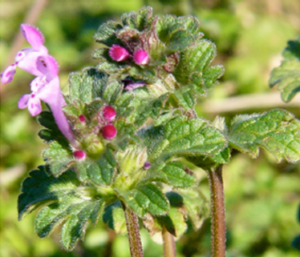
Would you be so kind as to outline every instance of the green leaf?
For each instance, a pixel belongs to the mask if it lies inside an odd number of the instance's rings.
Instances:
[[[281,98],[282,96],[283,101],[287,102],[291,101],[298,91],[300,93],[300,37],[293,41],[288,41],[288,45],[285,49],[283,53],[284,60],[282,61],[280,66],[276,68],[271,72],[271,76],[269,82],[270,88],[278,84],[278,88],[281,93]]]
[[[116,201],[116,202],[109,205],[105,207],[103,217],[103,222],[105,223],[118,234],[124,235],[127,233],[126,222],[124,212],[122,207],[119,201]]]
[[[111,150],[107,149],[105,153],[99,158],[95,161],[90,164],[87,169],[87,174],[90,180],[97,185],[108,185],[111,183],[115,170],[117,164],[116,163],[113,155]]]
[[[189,155],[196,156],[200,155],[209,156],[213,156],[217,154],[227,146],[227,140],[221,132],[208,124],[205,120],[199,118],[195,119],[188,119],[184,117],[178,117],[168,122],[164,127],[158,128],[153,128],[146,131],[142,131],[145,143],[148,144],[148,154],[150,162],[164,161],[175,155],[184,156]]]
[[[176,79],[181,85],[186,86],[193,86],[198,93],[205,94],[207,89],[212,87],[213,85],[217,83],[217,79],[224,73],[224,68],[220,65],[209,67],[216,54],[216,49],[215,45],[211,42],[206,40],[198,40],[196,43],[189,47],[184,51],[180,55],[180,59],[178,65],[173,73]]]
[[[166,44],[169,52],[171,53],[179,50],[183,50],[194,42],[198,38],[202,37],[203,33],[199,32],[199,24],[198,20],[193,17],[180,17],[178,18],[174,16],[170,15],[166,15],[159,19],[156,26],[158,36],[161,41]]]
[[[149,178],[154,177],[155,179],[159,179],[169,184],[174,187],[182,187],[180,188],[189,187],[195,185],[196,181],[196,180],[195,176],[191,173],[189,171],[181,162],[173,161],[175,162],[167,162],[166,165],[161,166],[163,167],[154,167],[154,169],[150,169],[148,173],[150,174]]]
[[[122,25],[114,21],[108,21],[100,26],[97,32],[94,36],[94,38],[96,41],[97,42],[110,46],[113,44],[118,44],[118,39],[116,36],[116,30],[118,30],[122,28]]]
[[[74,163],[73,156],[71,151],[67,146],[63,145],[56,141],[52,141],[49,145],[49,146],[43,153],[43,157],[45,161],[50,167],[51,172],[54,176],[58,176],[62,173],[70,168]]]
[[[46,173],[47,167],[41,165],[38,170],[30,171],[30,176],[24,180],[22,187],[22,192],[19,197],[18,202],[18,210],[20,219],[26,214],[38,208],[41,209],[36,217],[35,226],[39,237],[47,237],[58,224],[63,223],[61,234],[61,241],[64,248],[71,251],[75,246],[76,242],[84,236],[85,230],[88,222],[96,223],[103,204],[101,199],[93,197],[95,189],[87,187],[85,191],[91,191],[89,198],[87,194],[83,197],[79,190],[81,185],[74,172],[69,170],[59,177],[55,177],[47,172]]]
[[[89,103],[95,98],[100,96],[100,93],[103,87],[106,85],[107,81],[107,76],[105,73],[97,71],[95,68],[88,68],[86,69],[85,69],[81,72],[75,72],[71,73],[69,77],[70,91],[69,97],[72,101],[76,100],[80,100],[84,103]]]
[[[240,115],[234,118],[230,127],[228,139],[233,147],[243,152],[248,153],[251,157],[256,158],[259,153],[259,146],[271,153],[276,159],[278,161],[285,159],[289,162],[295,162],[300,160],[300,121],[296,119],[292,114],[284,110],[276,109],[278,110],[272,110],[268,112],[260,114],[246,115]]]
[[[145,184],[139,186],[136,188],[129,191],[120,193],[123,198],[124,198],[125,202],[139,217],[144,217],[148,211],[151,215],[162,215],[166,214],[169,209],[169,202],[159,188],[153,184]]]
[[[137,30],[141,31],[146,29],[150,27],[153,19],[152,14],[152,8],[150,7],[144,7],[139,10],[138,13],[132,12],[123,14],[121,18],[122,22],[124,26],[128,26],[131,28],[137,29]]]
[[[197,230],[202,226],[204,219],[206,219],[209,215],[209,204],[207,200],[204,196],[203,194],[198,187],[192,187],[194,188],[182,189],[177,189],[176,191],[181,195],[186,212],[192,222],[194,229]]]

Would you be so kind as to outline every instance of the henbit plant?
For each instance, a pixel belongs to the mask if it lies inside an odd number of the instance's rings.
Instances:
[[[144,7],[140,11],[123,14],[120,23],[110,21],[100,26],[94,40],[101,44],[93,56],[99,60],[98,66],[85,68],[80,72],[71,73],[69,80],[69,94],[63,98],[57,86],[59,85],[57,64],[44,47],[42,34],[36,29],[28,25],[20,25],[24,35],[33,48],[22,50],[25,67],[18,61],[2,73],[2,83],[10,82],[16,65],[39,77],[31,83],[32,95],[20,98],[19,107],[27,107],[33,116],[39,114],[38,121],[44,128],[38,135],[49,145],[43,153],[45,164],[30,172],[29,177],[24,180],[18,202],[19,220],[34,210],[38,210],[35,227],[39,237],[48,236],[57,225],[61,224],[61,244],[67,250],[72,250],[79,239],[83,239],[88,223],[96,224],[99,217],[118,233],[124,233],[126,225],[132,256],[144,256],[139,231],[140,224],[146,227],[151,235],[161,232],[164,243],[165,256],[176,256],[174,237],[178,239],[186,230],[189,220],[196,230],[201,226],[203,219],[207,217],[207,202],[202,193],[195,176],[189,167],[194,164],[207,172],[211,191],[212,257],[225,256],[225,244],[226,238],[222,166],[230,161],[233,148],[254,158],[258,156],[260,147],[272,154],[277,161],[286,160],[293,163],[300,159],[300,122],[289,112],[278,109],[250,115],[238,115],[227,126],[223,117],[217,117],[211,122],[198,116],[195,110],[197,97],[206,95],[207,91],[217,83],[224,70],[221,65],[210,65],[216,54],[216,46],[203,38],[198,21],[194,17],[154,16],[150,7]],[[50,111],[42,111],[37,97],[48,104]]]

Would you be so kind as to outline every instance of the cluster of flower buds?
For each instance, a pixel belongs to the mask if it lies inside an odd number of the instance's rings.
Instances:
[[[109,50],[109,56],[110,56],[112,60],[119,62],[125,61],[129,59],[130,59],[131,55],[127,49],[119,45],[114,44]],[[135,63],[139,65],[147,65],[150,59],[148,54],[145,50],[141,49],[137,49],[133,54],[132,57]]]
[[[111,122],[115,119],[116,115],[116,112],[114,108],[110,106],[105,106],[102,112],[102,114],[103,118],[106,123],[102,128],[101,132],[104,139],[110,140],[114,138],[115,137],[117,133],[117,129],[115,127]]]
[[[48,104],[49,104],[58,127],[62,133],[68,140],[72,146],[76,147],[78,144],[65,116],[62,109],[66,104],[60,89],[60,84],[58,76],[58,65],[55,59],[48,54],[48,50],[44,45],[44,38],[42,33],[36,28],[30,25],[25,24],[21,24],[21,30],[28,43],[33,47],[29,48],[26,48],[18,52],[15,58],[15,63],[7,67],[1,75],[1,80],[3,84],[11,82],[16,71],[17,66],[22,69],[36,76],[36,77],[31,83],[31,94],[23,95],[19,101],[18,107],[22,109],[27,107],[31,115],[35,116],[41,113],[42,109],[41,104],[41,100]]]
[[[81,143],[81,149],[74,149],[73,153],[73,157],[79,161],[83,161],[87,155],[93,158],[96,158],[104,152],[105,146],[104,142],[97,136],[98,132],[100,132],[103,138],[107,140],[111,140],[116,137],[117,132],[117,128],[111,123],[115,120],[116,114],[115,109],[111,106],[106,106],[101,110],[101,114],[98,121],[98,127],[95,133],[89,135],[85,137]],[[80,115],[78,118],[81,123],[84,124],[86,123],[86,118],[84,115]]]

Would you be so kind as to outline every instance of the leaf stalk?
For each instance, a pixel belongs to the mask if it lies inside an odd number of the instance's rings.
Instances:
[[[169,233],[165,227],[164,225],[162,228],[162,231],[163,245],[164,253],[164,257],[176,257],[176,249],[175,245],[174,236],[170,233]]]
[[[226,232],[225,217],[224,194],[223,185],[222,170],[222,166],[220,166],[214,170],[212,169],[208,171],[208,177],[210,186],[211,200],[211,245],[212,257],[225,257],[226,251]]]
[[[136,214],[122,203],[124,211],[126,222],[127,231],[129,240],[130,249],[131,257],[142,257],[144,256],[142,246],[140,235],[139,224],[138,218]]]

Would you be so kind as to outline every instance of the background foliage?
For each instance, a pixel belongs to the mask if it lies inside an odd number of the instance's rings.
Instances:
[[[278,89],[268,89],[268,80],[272,69],[280,64],[282,50],[287,46],[287,40],[296,39],[300,33],[300,3],[296,0],[212,0],[130,0],[124,1],[116,0],[104,1],[88,0],[68,1],[51,0],[43,11],[36,25],[43,31],[50,53],[57,58],[60,65],[60,77],[63,90],[67,90],[68,72],[79,70],[83,67],[96,65],[97,61],[91,58],[92,52],[97,47],[93,37],[99,25],[109,19],[118,19],[123,12],[137,10],[145,5],[152,5],[155,13],[172,13],[178,15],[196,15],[206,38],[216,42],[218,53],[215,63],[222,63],[226,70],[220,84],[209,93],[209,100],[200,100],[196,110],[207,119],[213,120],[217,112],[228,118],[240,112],[247,113],[266,110],[279,106],[275,103],[264,107],[273,95],[268,93]],[[78,245],[73,252],[63,252],[60,247],[59,236],[56,232],[49,238],[41,239],[34,233],[33,222],[34,215],[27,216],[22,222],[17,222],[17,197],[20,189],[20,185],[28,170],[32,170],[42,163],[40,152],[46,147],[37,135],[40,127],[28,113],[17,109],[17,102],[22,93],[28,93],[28,85],[32,77],[24,72],[19,71],[13,83],[6,85],[1,94],[1,101],[0,192],[1,197],[0,220],[1,224],[0,239],[0,256],[16,257],[69,256],[111,256],[126,257],[130,255],[126,236],[116,236],[102,221],[88,230],[85,241]],[[228,235],[228,256],[298,257],[300,253],[291,246],[291,241],[300,231],[300,226],[295,217],[300,197],[300,164],[291,165],[284,162],[276,164],[274,159],[262,152],[255,161],[245,155],[235,154],[231,163],[224,168],[224,174]],[[0,32],[0,70],[3,70],[14,37],[32,4],[33,0],[3,0],[0,4],[1,27]],[[191,224],[187,233],[177,243],[178,256],[209,257],[210,245],[209,220],[205,220],[201,230],[194,232]],[[236,111],[230,111],[227,106],[217,109],[215,103],[221,103],[234,96],[241,97],[245,94],[251,94],[253,104],[245,107],[233,106]],[[151,240],[146,231],[142,230],[142,238],[146,256],[162,256],[162,247]],[[300,119],[299,97],[292,100],[293,105],[284,106]],[[204,171],[195,169],[195,174],[202,180],[201,185],[208,198],[208,187]],[[258,100],[258,94],[266,94],[263,101]],[[234,105],[234,101],[226,101],[230,105]],[[159,242],[159,238],[154,239]]]

